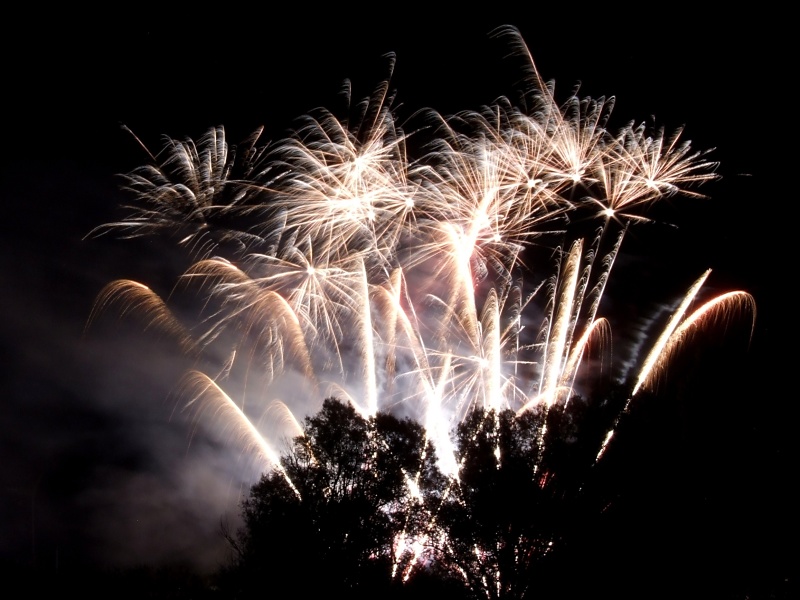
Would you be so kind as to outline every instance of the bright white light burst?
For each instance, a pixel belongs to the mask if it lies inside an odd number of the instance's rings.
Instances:
[[[628,228],[647,221],[646,208],[666,197],[703,198],[695,186],[716,179],[715,164],[674,134],[631,123],[614,132],[607,128],[613,101],[572,96],[558,104],[552,84],[545,84],[530,61],[529,111],[502,99],[489,108],[448,118],[430,112],[424,133],[434,133],[417,158],[407,156],[407,135],[396,121],[387,81],[344,122],[327,112],[308,117],[294,135],[276,144],[259,146],[260,131],[234,150],[218,127],[197,142],[169,140],[163,155],[128,175],[126,187],[135,198],[132,215],[95,231],[117,230],[129,236],[171,233],[196,261],[184,274],[182,283],[205,293],[198,322],[183,325],[148,288],[130,281],[113,282],[99,295],[98,310],[114,305],[144,311],[152,323],[177,336],[186,352],[231,357],[217,377],[193,371],[184,382],[185,400],[240,428],[239,439],[269,466],[278,464],[271,440],[254,425],[277,403],[282,407],[281,431],[296,436],[298,415],[285,419],[292,407],[333,395],[350,402],[366,417],[384,409],[412,416],[425,427],[444,468],[457,477],[451,429],[474,408],[548,411],[580,391],[589,351],[610,363],[610,326],[600,314],[605,289]],[[755,311],[751,296],[735,291],[712,299],[690,315],[691,304],[700,293],[706,272],[690,290],[642,361],[631,396],[651,385],[688,333],[735,310]],[[246,377],[249,384],[240,398],[227,395],[225,386]],[[572,234],[572,224],[598,221],[589,237]],[[419,549],[420,540],[404,540],[404,547]],[[613,427],[598,454],[599,460],[613,435]]]

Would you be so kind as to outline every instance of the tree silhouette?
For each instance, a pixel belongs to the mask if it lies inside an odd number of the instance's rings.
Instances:
[[[549,407],[543,405],[526,412],[475,410],[460,422],[453,435],[458,472],[445,477],[422,425],[383,413],[365,419],[353,406],[329,397],[318,414],[305,418],[303,434],[293,439],[279,466],[263,476],[243,504],[244,525],[232,542],[238,553],[231,573],[240,597],[262,595],[265,582],[283,579],[300,584],[304,594],[341,592],[351,597],[432,597],[497,599],[558,597],[576,586],[567,577],[574,565],[569,562],[583,550],[579,545],[599,500],[585,492],[605,431],[627,397],[623,389],[605,389],[601,398],[589,401],[577,396]]]
[[[274,469],[262,477],[243,504],[244,526],[233,541],[237,553],[234,568],[236,585],[243,596],[262,595],[265,582],[281,580],[302,586],[303,594],[341,592],[351,598],[400,593],[398,577],[392,576],[413,558],[413,547],[400,545],[397,540],[412,539],[424,531],[432,508],[440,503],[439,495],[445,487],[444,479],[437,468],[435,454],[420,425],[380,413],[370,419],[360,416],[352,406],[329,397],[319,413],[305,419],[303,435],[295,437],[278,470]]]
[[[460,574],[475,598],[545,598],[556,590],[564,591],[563,571],[575,566],[565,565],[562,555],[584,520],[590,502],[581,492],[602,440],[600,430],[593,436],[577,435],[577,431],[598,417],[588,410],[589,403],[576,396],[570,402],[517,414],[509,410],[499,412],[476,410],[457,426],[456,453],[459,464],[458,481],[441,508],[439,522],[446,533],[447,544],[440,549],[444,564]]]

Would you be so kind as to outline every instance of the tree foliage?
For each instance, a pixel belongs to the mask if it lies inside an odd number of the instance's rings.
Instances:
[[[421,427],[409,420],[400,420],[388,414],[379,414],[369,420],[360,416],[353,407],[334,399],[326,399],[319,414],[305,419],[303,435],[296,437],[282,460],[281,467],[266,474],[252,489],[243,506],[244,525],[235,543],[240,583],[245,592],[263,593],[264,581],[284,578],[302,585],[304,593],[340,591],[351,597],[366,597],[379,590],[385,592],[391,588],[393,567],[411,560],[410,550],[397,549],[397,539],[412,538],[425,527],[425,517],[439,501],[443,479],[436,466],[435,454]]]
[[[440,471],[434,451],[422,425],[382,413],[365,419],[350,405],[332,398],[325,400],[319,413],[305,419],[303,433],[292,441],[279,466],[262,477],[243,504],[244,525],[235,540],[237,584],[245,597],[263,594],[264,582],[283,578],[302,586],[303,594],[338,592],[352,597],[439,596],[488,599],[546,597],[546,590],[559,585],[558,557],[582,522],[583,500],[581,489],[602,441],[603,428],[592,424],[603,420],[590,403],[577,396],[568,403],[526,412],[475,410],[458,425],[453,436],[458,473],[447,476]],[[600,410],[613,415],[620,407],[599,403]]]
[[[576,395],[570,401],[547,408],[543,406],[520,414],[507,410],[499,412],[475,410],[457,426],[455,438],[457,459],[460,466],[457,481],[450,496],[441,506],[439,521],[448,543],[441,549],[442,562],[460,575],[473,597],[486,599],[503,598],[545,598],[551,590],[566,588],[560,578],[567,549],[583,523],[587,508],[592,504],[582,492],[602,440],[602,413],[610,410],[607,404],[594,404]]]

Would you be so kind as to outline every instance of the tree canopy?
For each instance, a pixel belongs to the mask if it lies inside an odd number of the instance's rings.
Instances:
[[[234,538],[236,585],[244,597],[262,594],[265,582],[280,579],[301,586],[304,594],[338,592],[351,597],[403,597],[446,593],[449,598],[509,598],[546,597],[548,587],[559,585],[558,555],[569,543],[570,534],[581,526],[586,504],[580,490],[602,440],[600,427],[591,435],[575,435],[576,429],[600,420],[579,396],[564,404],[517,414],[509,410],[498,412],[476,409],[458,424],[454,437],[457,473],[443,474],[432,444],[422,425],[381,412],[367,419],[352,406],[334,398],[325,399],[321,411],[305,419],[302,434],[294,438],[278,466],[262,476],[242,505],[244,525]],[[609,415],[619,407],[605,406]]]
[[[368,597],[377,590],[386,591],[392,587],[393,576],[413,559],[413,547],[403,545],[401,540],[413,540],[426,529],[426,518],[441,501],[444,479],[436,466],[435,454],[421,426],[407,419],[403,420],[381,413],[369,419],[360,416],[353,407],[334,399],[327,399],[319,413],[305,419],[303,435],[295,437],[280,466],[262,477],[243,504],[244,525],[235,543],[238,552],[237,565],[243,587],[255,593],[263,589],[264,581],[282,578],[301,584],[305,593],[340,591],[351,597]]]

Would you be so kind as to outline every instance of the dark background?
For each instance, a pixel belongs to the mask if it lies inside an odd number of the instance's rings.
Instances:
[[[226,556],[219,526],[236,523],[238,497],[244,488],[242,458],[213,436],[197,435],[189,445],[187,419],[173,414],[170,374],[177,358],[133,332],[85,336],[84,329],[95,297],[106,282],[125,276],[167,291],[179,269],[155,240],[129,242],[85,236],[115,216],[122,201],[117,176],[147,161],[127,127],[151,149],[160,149],[161,136],[196,137],[221,124],[234,144],[262,124],[266,139],[280,140],[300,116],[319,106],[341,110],[343,81],[351,79],[355,101],[369,94],[387,75],[387,51],[398,57],[392,78],[400,120],[427,106],[446,114],[479,107],[520,89],[519,72],[503,41],[489,36],[496,25],[518,26],[544,79],[555,81],[562,98],[580,81],[580,96],[616,96],[615,119],[656,121],[670,130],[686,125],[684,136],[698,149],[713,148],[722,178],[706,187],[710,200],[675,203],[675,234],[651,239],[631,233],[629,252],[647,246],[656,269],[640,285],[662,286],[679,295],[705,268],[714,268],[710,293],[744,288],[755,296],[759,312],[751,343],[725,339],[696,360],[708,360],[685,381],[685,402],[642,410],[640,433],[630,439],[633,458],[620,459],[621,495],[614,509],[619,527],[608,532],[608,552],[595,552],[595,575],[637,576],[655,586],[667,577],[698,578],[710,588],[720,578],[735,590],[786,590],[796,584],[790,544],[796,537],[792,406],[796,394],[788,384],[795,326],[793,233],[794,119],[781,14],[707,14],[666,6],[636,14],[566,6],[541,9],[529,3],[517,11],[435,16],[404,4],[363,12],[287,9],[271,17],[244,11],[169,19],[155,13],[29,15],[8,20],[0,46],[3,62],[0,251],[0,339],[4,360],[0,388],[0,561],[58,570],[84,565],[188,564],[210,570]],[[657,270],[662,267],[684,278],[671,279]]]

